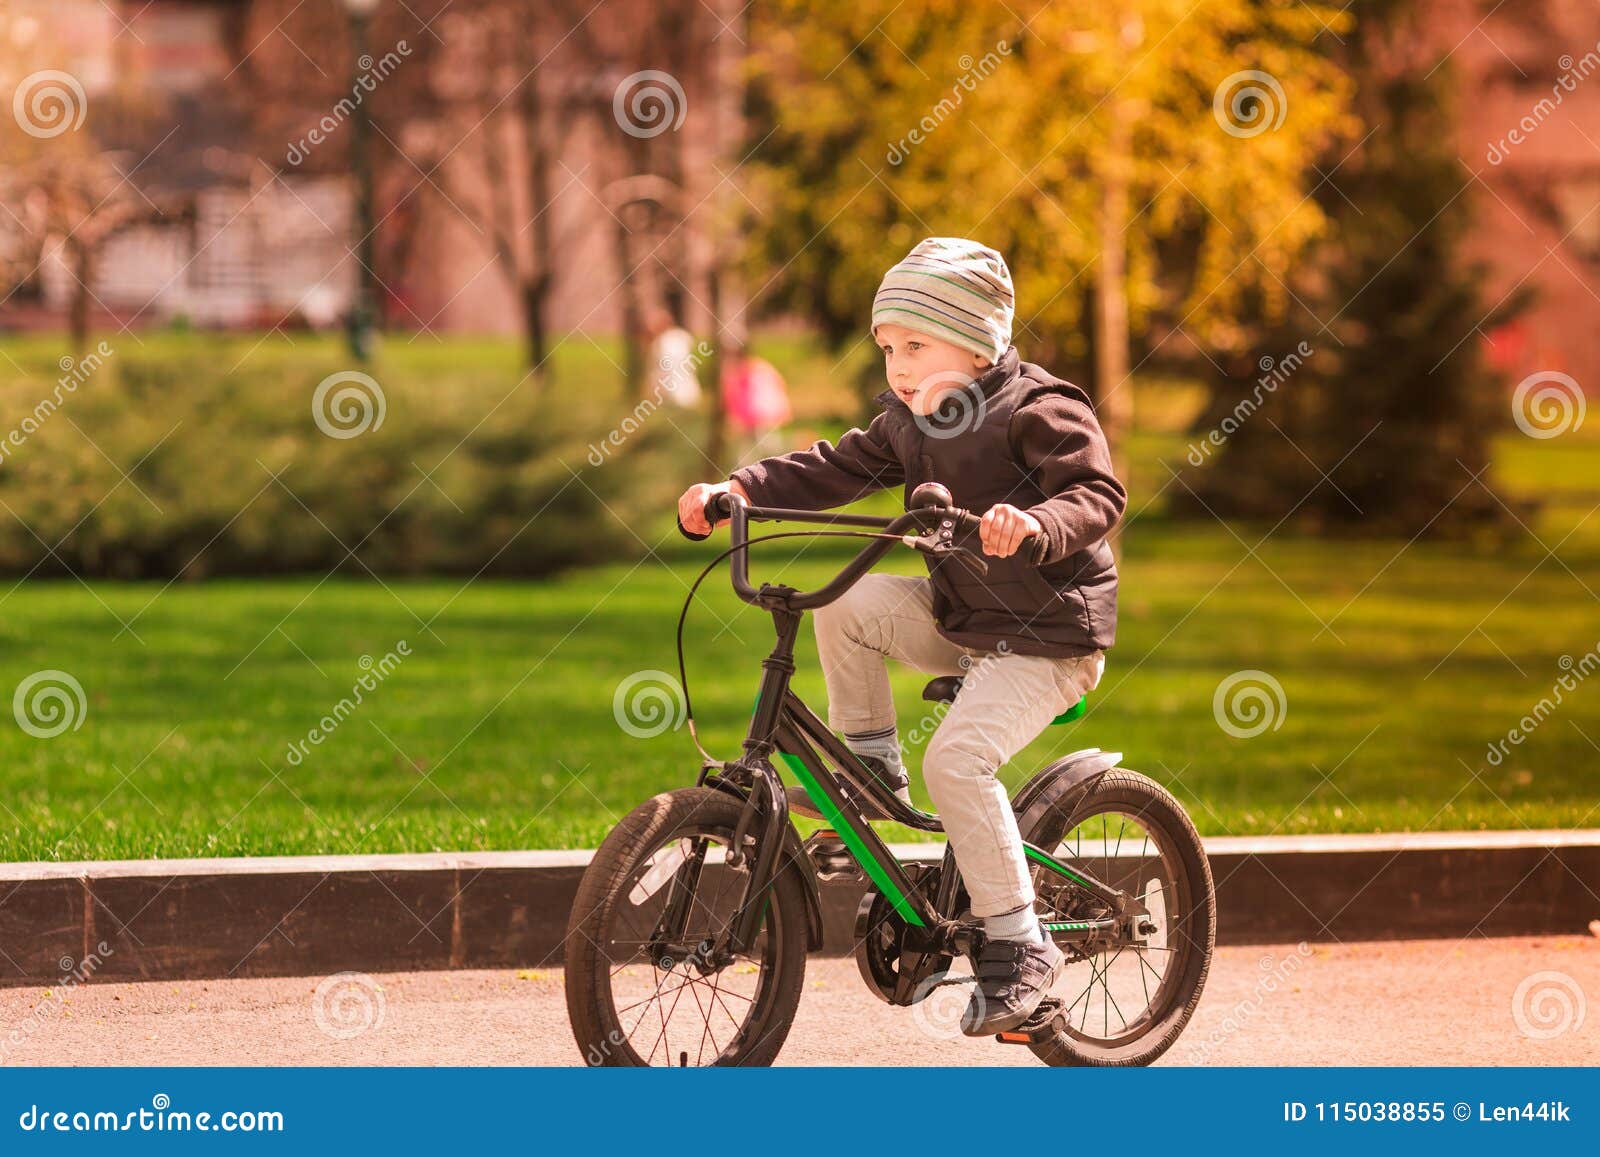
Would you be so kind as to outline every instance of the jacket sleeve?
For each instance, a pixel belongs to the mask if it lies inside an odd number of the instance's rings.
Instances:
[[[1042,563],[1054,563],[1106,537],[1125,511],[1127,496],[1124,485],[1112,474],[1109,448],[1090,404],[1062,394],[1046,394],[1018,408],[1012,417],[1009,434],[1018,463],[1030,471],[1048,498],[1027,510],[1040,522],[1049,538],[1049,549]]]
[[[876,416],[866,429],[854,428],[843,434],[836,446],[825,439],[817,441],[810,448],[757,461],[734,471],[729,477],[741,483],[754,505],[820,510],[848,504],[876,491],[904,483],[905,469],[885,436],[886,411]]]

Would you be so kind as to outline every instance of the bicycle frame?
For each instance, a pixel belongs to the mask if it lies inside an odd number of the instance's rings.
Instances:
[[[887,538],[862,550],[830,584],[808,595],[787,586],[763,583],[759,591],[749,587],[744,549],[733,552],[733,585],[743,599],[771,611],[778,639],[763,663],[763,678],[743,748],[742,760],[702,768],[699,783],[725,782],[745,796],[746,806],[735,833],[732,855],[737,863],[753,841],[755,863],[723,951],[746,952],[756,936],[769,890],[787,865],[778,863],[789,819],[787,796],[771,758],[776,755],[789,767],[850,851],[866,875],[911,929],[926,929],[930,950],[956,946],[977,927],[950,919],[961,881],[949,854],[934,898],[917,889],[904,867],[844,792],[846,784],[874,801],[892,820],[928,833],[944,831],[940,817],[906,805],[877,780],[852,752],[791,688],[795,641],[804,610],[833,601],[894,544]],[[1058,859],[1045,850],[1024,841],[1027,857],[1111,906],[1118,915],[1104,919],[1050,922],[1045,927],[1059,943],[1087,940],[1114,930],[1131,915],[1147,914],[1135,898]],[[862,516],[820,516],[808,511],[755,507],[733,503],[733,542],[745,542],[747,517],[867,525],[894,535],[942,513],[937,507],[916,510],[892,520]],[[704,860],[703,839],[681,868],[657,933],[668,941],[681,934]]]

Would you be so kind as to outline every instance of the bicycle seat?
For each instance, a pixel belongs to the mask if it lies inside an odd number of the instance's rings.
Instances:
[[[929,681],[923,690],[922,697],[925,701],[948,704],[953,702],[963,683],[964,676],[942,676]],[[1067,711],[1060,714],[1051,721],[1051,725],[1062,724],[1078,719],[1086,713],[1086,697],[1081,697]]]

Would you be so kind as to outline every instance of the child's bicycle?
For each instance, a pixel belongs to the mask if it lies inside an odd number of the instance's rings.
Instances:
[[[803,612],[834,601],[898,543],[987,570],[982,556],[955,543],[955,534],[976,531],[978,518],[954,506],[944,486],[918,486],[904,515],[891,519],[754,506],[723,492],[705,507],[711,525],[730,518],[731,547],[703,570],[684,604],[719,559],[731,553],[731,582],[742,600],[771,611],[777,631],[740,759],[724,763],[706,755],[695,786],[658,794],[627,815],[602,843],[582,879],[571,916],[564,960],[567,1003],[576,1040],[588,1063],[619,1065],[770,1065],[787,1037],[800,998],[807,953],[821,948],[823,926],[818,884],[860,870],[871,883],[856,916],[856,959],[870,991],[891,1005],[911,1006],[943,991],[964,994],[972,978],[946,975],[957,952],[975,958],[983,939],[949,847],[939,865],[901,862],[867,823],[852,795],[869,797],[896,822],[929,833],[943,830],[938,816],[904,805],[792,691],[793,649]],[[1068,959],[1062,977],[1027,1023],[995,1039],[1026,1046],[1048,1065],[1148,1065],[1175,1042],[1199,1001],[1215,943],[1215,902],[1209,865],[1191,820],[1167,790],[1143,775],[1116,766],[1121,754],[1090,748],[1060,758],[1030,778],[1013,801],[1044,925]],[[747,546],[754,540],[830,534],[873,538],[832,581],[814,592],[747,580]],[[785,789],[771,759],[785,763],[833,827],[802,843],[790,819]],[[748,519],[872,527],[876,531],[807,531],[748,538]],[[933,679],[923,697],[947,703],[959,688],[960,676]]]

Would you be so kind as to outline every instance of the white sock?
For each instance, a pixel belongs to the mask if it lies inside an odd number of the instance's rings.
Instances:
[[[896,725],[892,724],[887,728],[867,733],[844,733],[845,744],[857,755],[870,756],[880,759],[891,773],[903,772],[904,768]]]
[[[1042,942],[1044,938],[1043,928],[1031,905],[1027,905],[1003,914],[983,917],[984,932],[988,939],[1025,942]]]

